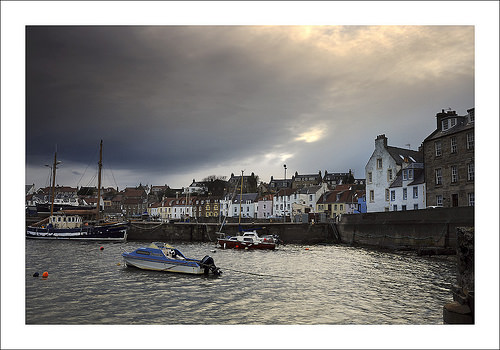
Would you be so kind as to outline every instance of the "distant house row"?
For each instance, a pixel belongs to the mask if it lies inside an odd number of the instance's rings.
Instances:
[[[331,219],[337,219],[346,214],[370,212],[415,210],[433,207],[474,206],[474,108],[468,110],[466,115],[460,116],[454,111],[442,111],[436,114],[437,129],[425,138],[418,150],[389,146],[386,135],[378,135],[375,140],[375,148],[365,167],[365,179],[356,179],[351,172],[330,173],[326,171],[310,174],[300,174],[296,172],[289,178],[275,178],[271,176],[269,183],[259,181],[257,175],[231,175],[227,182],[224,177],[211,179],[207,181],[193,181],[190,185],[180,189],[172,189],[168,186],[140,186],[121,190],[103,187],[100,206],[109,213],[119,213],[131,218],[146,215],[159,220],[178,220],[188,218],[238,217],[249,218],[279,218],[288,217],[292,220],[305,214],[320,213]],[[96,188],[58,187],[55,192],[56,205],[97,205]],[[50,188],[35,189],[35,185],[26,185],[26,201],[27,207],[50,202],[51,194]],[[240,190],[243,194],[240,202]]]

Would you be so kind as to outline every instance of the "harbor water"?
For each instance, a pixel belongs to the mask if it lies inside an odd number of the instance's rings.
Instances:
[[[131,251],[150,242],[131,241],[124,243],[109,243],[26,240],[26,296],[26,325],[436,325],[443,324],[442,313],[443,305],[451,301],[450,285],[457,279],[455,257],[422,257],[410,252],[389,252],[339,245],[284,245],[273,251],[245,250],[226,250],[215,248],[215,243],[182,243],[174,245],[187,256],[200,259],[207,255],[211,255],[224,273],[220,276],[197,276],[140,270],[125,266],[121,256],[122,251]],[[41,277],[44,271],[48,271],[48,278]],[[32,277],[37,271],[40,277]]]

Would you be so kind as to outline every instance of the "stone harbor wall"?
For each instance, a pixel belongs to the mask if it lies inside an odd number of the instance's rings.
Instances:
[[[459,227],[457,230],[457,279],[456,284],[452,286],[451,290],[453,295],[453,302],[443,306],[443,320],[445,324],[474,324],[474,228],[467,227]]]

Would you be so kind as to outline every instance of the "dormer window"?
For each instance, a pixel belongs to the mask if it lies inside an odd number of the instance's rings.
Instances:
[[[455,118],[449,118],[442,121],[442,131],[446,131],[449,129],[454,127],[457,123],[457,119]]]

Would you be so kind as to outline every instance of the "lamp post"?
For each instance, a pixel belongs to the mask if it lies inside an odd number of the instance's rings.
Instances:
[[[285,184],[284,190],[283,203],[284,201],[283,210],[284,215],[283,221],[286,222],[286,190],[287,186],[286,177],[286,170],[287,168],[285,163],[284,165],[284,179],[285,181],[284,186]]]

